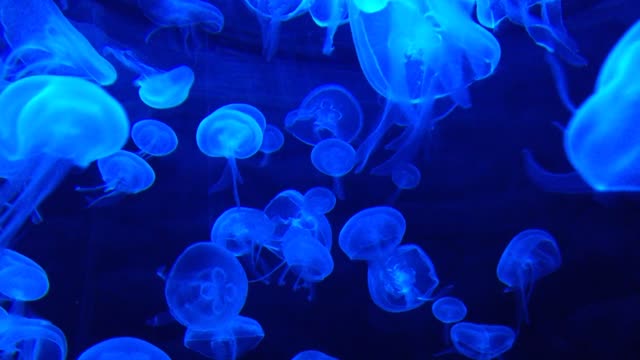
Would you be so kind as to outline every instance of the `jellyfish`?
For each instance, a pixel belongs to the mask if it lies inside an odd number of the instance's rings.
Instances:
[[[251,260],[254,261],[253,254],[254,248],[258,246],[263,246],[269,243],[272,239],[275,228],[275,224],[265,215],[263,211],[257,209],[244,207],[235,207],[227,210],[220,215],[215,221],[212,227],[210,237],[211,241],[223,247],[232,253],[237,257],[247,255],[251,255]]]
[[[586,60],[578,54],[577,46],[566,30],[562,17],[562,0],[477,0],[477,17],[480,24],[489,28],[495,28],[502,20],[507,19],[524,27],[536,44],[542,47],[549,52],[557,55],[573,66],[586,66]],[[531,13],[532,8],[540,8],[539,18]]]
[[[137,121],[132,127],[131,132],[131,138],[136,145],[141,151],[140,156],[165,156],[170,154],[177,148],[178,142],[177,136],[173,129],[168,125],[160,121],[151,119]]]
[[[285,120],[285,129],[300,141],[313,146],[324,140],[334,138],[350,143],[359,135],[363,125],[363,113],[359,102],[346,88],[337,84],[327,84],[318,87],[311,91],[303,100],[299,108],[289,113]]]
[[[224,107],[218,109],[210,114],[201,121],[198,127],[196,135],[197,145],[204,154],[210,157],[223,158],[227,158],[227,163],[232,175],[234,197],[236,205],[240,205],[237,183],[241,180],[237,166],[236,159],[246,159],[258,152],[263,140],[263,132],[255,118],[250,114],[237,110],[225,109]]]
[[[396,185],[397,189],[395,193],[392,196],[390,202],[391,203],[395,202],[399,196],[402,190],[407,190],[416,188],[419,184],[421,180],[421,173],[419,169],[414,165],[410,163],[401,163],[395,166],[394,165],[391,175],[392,182]]]
[[[369,262],[368,271],[368,286],[370,295],[375,305],[388,312],[405,312],[415,309],[431,299],[433,291],[437,288],[439,281],[432,261],[420,247],[412,244],[398,246],[388,257]]]
[[[248,9],[256,14],[261,25],[262,31],[263,53],[267,60],[271,60],[277,51],[279,41],[280,25],[283,22],[304,14],[308,9],[312,1],[310,0],[243,0]]]
[[[5,247],[38,206],[58,184],[72,167],[86,168],[91,162],[117,152],[126,142],[129,132],[129,120],[121,104],[100,87],[86,80],[73,77],[40,75],[25,78],[12,83],[0,95],[0,108],[5,109],[0,121],[0,157],[20,164],[15,176],[9,177],[0,187],[0,204],[12,204],[0,213],[0,248]]]
[[[538,229],[527,229],[514,236],[503,252],[497,267],[497,278],[511,290],[515,291],[518,295],[519,304],[521,308],[520,319],[528,323],[528,315],[527,306],[532,293],[535,282],[544,277],[556,271],[560,266],[562,261],[560,252],[555,239],[546,231]]]
[[[137,154],[124,150],[120,150],[106,157],[102,158],[97,161],[99,170],[101,174],[104,184],[94,187],[76,187],[76,190],[83,192],[101,190],[105,192],[105,194],[91,201],[88,207],[90,207],[103,200],[110,197],[128,194],[137,194],[150,188],[155,181],[155,173],[152,167],[143,159]]]
[[[10,299],[17,301],[32,301],[39,300],[47,294],[49,289],[49,281],[46,272],[35,262],[27,257],[9,249],[0,249],[0,294]]]
[[[460,299],[453,297],[442,297],[435,301],[432,305],[432,312],[434,316],[440,321],[445,324],[449,324],[462,321],[466,317],[467,313],[467,309],[464,303]]]
[[[291,360],[339,360],[336,358],[328,355],[320,351],[316,350],[306,350],[301,352],[300,352],[294,356]]]
[[[0,22],[4,31],[4,39],[13,50],[5,60],[4,69],[2,78],[16,80],[32,75],[47,74],[72,75],[92,80],[101,85],[110,85],[116,81],[117,75],[115,68],[95,50],[89,42],[65,17],[52,0],[0,0]]]
[[[330,190],[324,187],[313,187],[307,191],[304,195],[303,202],[303,210],[318,214],[324,214],[328,213],[332,211],[336,204],[336,197],[334,193]]]
[[[265,333],[261,325],[255,320],[251,318],[242,316],[237,316],[231,320],[228,324],[222,327],[213,329],[197,330],[188,328],[185,334],[184,341],[184,346],[187,348],[197,352],[208,358],[217,359],[233,360],[245,354],[256,347],[264,337]]]
[[[131,337],[114,337],[100,342],[85,350],[78,358],[78,360],[92,360],[115,359],[148,360],[169,360],[171,359],[164,351],[152,344],[142,339]]]
[[[348,22],[348,13],[347,0],[316,0],[310,5],[309,12],[313,20],[318,26],[327,28],[325,39],[322,51],[324,55],[329,55],[334,51],[333,40],[338,27]]]
[[[283,147],[284,143],[284,135],[280,129],[273,125],[269,124],[264,128],[263,137],[263,141],[259,151],[263,153],[264,156],[260,164],[261,168],[267,165],[271,154],[278,151]]]
[[[193,244],[186,248],[176,261],[168,274],[165,285],[165,296],[170,312],[177,321],[186,327],[195,330],[208,330],[225,325],[238,315],[246,300],[248,289],[248,281],[247,276],[241,264],[231,252],[212,242],[202,242]]]
[[[511,328],[501,325],[478,324],[466,322],[461,322],[452,326],[450,334],[455,350],[462,355],[468,358],[476,360],[488,360],[498,358],[503,354],[512,348],[515,341],[516,334]]]
[[[329,250],[312,235],[310,231],[292,226],[287,232],[283,238],[282,243],[282,251],[287,267],[280,277],[280,284],[284,284],[284,279],[289,270],[297,276],[294,286],[294,291],[309,284],[320,282],[330,275],[333,270],[334,263]]]
[[[246,114],[253,118],[263,132],[266,131],[267,125],[266,119],[263,113],[256,107],[249,104],[241,103],[232,103],[223,106],[218,109],[221,110],[221,109],[228,110],[233,110],[241,112]]]
[[[356,160],[356,152],[350,144],[344,141],[337,139],[325,139],[314,146],[311,155],[311,161],[314,167],[323,174],[333,177],[334,181],[334,191],[339,199],[344,199],[344,192],[340,178],[347,174],[352,170]]]
[[[386,7],[390,0],[352,0],[354,7],[363,12],[368,13],[372,13],[380,11]]]
[[[386,259],[402,241],[406,228],[406,222],[402,214],[397,210],[391,207],[381,206],[383,207],[373,207],[365,209],[353,215],[349,219],[344,225],[339,235],[339,245],[343,252],[352,260],[376,261]]]
[[[3,308],[0,313],[0,351],[5,359],[55,360],[63,360],[67,359],[67,343],[64,333],[58,328],[47,320],[34,318],[27,318],[17,315],[9,314]]]

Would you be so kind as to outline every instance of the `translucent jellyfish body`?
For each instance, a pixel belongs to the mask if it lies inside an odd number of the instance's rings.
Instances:
[[[165,28],[177,28],[181,30],[185,40],[185,45],[189,35],[195,36],[197,28],[201,28],[208,33],[219,33],[222,29],[224,25],[224,17],[220,10],[212,4],[204,0],[138,0],[138,3],[144,13],[158,28],[152,31],[147,37],[147,41],[157,30]]]
[[[515,341],[516,334],[511,328],[501,325],[478,324],[466,322],[461,322],[454,325],[451,329],[450,333],[452,342],[456,351],[468,358],[476,360],[488,360],[500,357],[504,353],[511,349]]]
[[[231,252],[220,246],[211,242],[193,243],[178,258],[167,276],[165,287],[165,295],[170,312],[176,320],[186,327],[195,330],[208,330],[225,325],[238,315],[246,300],[248,289],[248,280],[245,272],[240,263]]]
[[[278,151],[283,147],[285,139],[284,140],[284,135],[280,129],[273,125],[269,124],[264,128],[263,137],[263,141],[259,151],[265,154],[260,164],[260,166],[264,167],[268,164],[270,155]]]
[[[170,126],[160,121],[152,119],[147,119],[136,122],[132,127],[131,132],[131,139],[141,151],[143,156],[165,156],[170,154],[177,148],[178,140],[176,133]]]
[[[383,259],[390,255],[393,251],[402,241],[406,228],[406,222],[402,214],[394,208],[386,207],[374,207],[365,209],[353,215],[344,225],[339,235],[339,244],[344,253],[352,260],[374,261]]]
[[[18,301],[32,301],[37,300],[45,296],[49,289],[49,281],[46,272],[37,263],[23,255],[9,249],[0,249],[0,293],[10,299]]]
[[[185,334],[184,341],[185,347],[192,350],[200,353],[207,358],[216,359],[234,360],[256,347],[264,337],[264,331],[260,324],[254,319],[242,316],[237,316],[230,321],[226,326],[208,330],[196,330],[188,328]]]
[[[336,358],[328,355],[324,353],[317,350],[306,350],[301,352],[300,352],[294,356],[291,360],[339,360]]]
[[[89,42],[65,17],[52,0],[0,0],[0,19],[4,32],[4,38],[13,50],[5,61],[3,77],[14,80],[33,75],[54,73],[59,74],[71,75],[90,79],[102,85],[110,85],[116,81],[117,75],[115,68],[95,50]]]
[[[241,204],[240,203],[237,186],[237,182],[240,181],[240,177],[237,166],[236,159],[245,159],[250,157],[257,153],[262,144],[263,138],[263,131],[258,122],[252,113],[248,113],[238,110],[234,110],[223,107],[210,114],[201,121],[198,127],[196,135],[196,140],[199,148],[206,155],[210,157],[225,158],[228,160],[228,167],[232,173],[234,194],[234,198],[237,205]]]
[[[255,248],[268,244],[272,239],[275,228],[275,224],[260,210],[252,208],[240,207],[235,207],[227,210],[220,215],[213,224],[210,235],[211,241],[227,249],[236,256],[240,256],[252,254]]]
[[[42,319],[28,318],[7,313],[0,307],[0,334],[0,352],[6,359],[53,360],[63,360],[67,359],[67,343],[64,333],[54,325],[48,321]]]
[[[412,164],[408,163],[404,164],[400,164],[393,168],[391,175],[392,181],[397,187],[397,188],[402,190],[413,189],[418,186],[421,180],[421,173],[419,169]]]
[[[310,5],[309,12],[314,21],[318,26],[327,28],[322,52],[326,55],[330,55],[334,48],[333,43],[333,39],[338,27],[348,22],[348,11],[347,0],[316,0]]]
[[[310,231],[292,226],[287,232],[282,240],[282,252],[288,269],[299,277],[294,285],[294,291],[298,288],[298,284],[302,282],[311,283],[316,283],[325,279],[333,271],[334,263],[329,250],[324,246],[314,237]],[[286,270],[281,277],[284,278]]]
[[[517,234],[509,243],[503,252],[497,267],[497,278],[510,289],[517,293],[521,309],[521,319],[528,323],[528,315],[527,306],[536,281],[556,271],[562,263],[560,252],[555,239],[545,231],[537,229],[528,229]]]
[[[311,162],[317,170],[326,175],[333,177],[334,181],[334,191],[339,199],[344,199],[344,190],[340,178],[349,173],[353,168],[356,162],[356,152],[350,144],[344,141],[337,139],[326,139],[315,145],[311,153]]]
[[[106,157],[118,151],[127,141],[130,123],[121,104],[98,86],[81,78],[42,75],[25,78],[12,83],[0,95],[0,107],[5,110],[0,123],[0,157],[20,165],[0,188],[0,203],[9,204],[0,216],[0,247],[5,246],[26,220],[73,166],[86,167],[95,160]]]
[[[170,360],[171,358],[163,351],[154,345],[144,340],[131,337],[114,337],[96,344],[84,351],[78,358],[78,360],[104,360],[111,359],[152,360]]]
[[[363,113],[359,102],[349,91],[340,85],[334,84],[327,84],[314,89],[304,98],[299,108],[289,113],[285,120],[285,126],[288,132],[304,143],[314,146],[324,139],[335,138],[350,143],[359,135],[363,125]]]
[[[439,281],[432,261],[420,247],[412,244],[398,246],[388,257],[369,263],[368,274],[368,284],[369,292],[374,303],[382,309],[389,312],[401,312],[413,310],[431,299],[431,295],[438,285]]]
[[[464,303],[460,299],[452,297],[442,297],[435,301],[432,305],[432,312],[435,318],[443,323],[448,324],[457,322],[461,321],[466,317],[467,313],[467,309]]]
[[[324,214],[328,213],[333,210],[336,204],[336,197],[334,193],[330,190],[324,187],[313,187],[307,191],[304,195],[303,202],[303,209],[310,212],[320,214]]]

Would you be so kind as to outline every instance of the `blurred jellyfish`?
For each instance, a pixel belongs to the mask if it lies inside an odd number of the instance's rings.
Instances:
[[[461,321],[466,317],[467,313],[467,309],[464,303],[460,299],[452,297],[442,297],[435,301],[432,305],[432,312],[435,318],[443,323],[448,324],[457,322]]]
[[[193,244],[186,248],[178,258],[168,274],[165,285],[165,295],[168,307],[171,313],[177,321],[186,327],[195,330],[208,330],[225,325],[238,315],[246,300],[248,289],[248,280],[245,272],[240,263],[231,252],[220,246],[211,242],[203,242]]]
[[[322,352],[315,350],[306,350],[301,352],[300,352],[294,356],[291,360],[339,360],[336,358],[328,355]]]
[[[9,177],[0,187],[0,204],[10,204],[0,215],[0,247],[5,247],[27,219],[73,166],[85,168],[94,160],[106,157],[118,151],[127,141],[129,130],[129,121],[121,104],[98,86],[80,78],[44,75],[25,78],[12,83],[0,95],[0,106],[4,111],[0,121],[0,157],[9,161],[17,161],[19,165],[14,176]]]
[[[196,138],[199,149],[208,157],[227,158],[227,167],[231,171],[234,195],[236,205],[240,205],[237,183],[242,181],[237,166],[236,159],[246,159],[258,152],[263,140],[263,132],[256,119],[252,114],[238,110],[234,110],[222,107],[211,113],[201,121],[197,129]],[[211,191],[217,191],[218,185],[217,183]]]
[[[402,214],[396,209],[389,207],[372,207],[363,210],[353,215],[344,225],[339,235],[339,245],[343,252],[352,260],[376,261],[386,259],[402,241],[406,228],[406,222]]]
[[[264,331],[260,324],[254,319],[242,316],[238,316],[225,326],[213,329],[197,330],[188,328],[185,334],[184,341],[185,347],[199,353],[208,358],[220,360],[234,360],[256,347],[264,337]]]
[[[0,249],[0,293],[10,299],[18,301],[32,301],[37,300],[43,297],[48,293],[49,287],[49,281],[46,272],[37,263],[23,255],[9,249]]]
[[[105,194],[91,201],[88,207],[90,207],[103,200],[115,196],[133,194],[137,194],[150,188],[155,181],[155,173],[153,169],[146,161],[136,154],[125,150],[120,150],[109,156],[102,158],[97,161],[99,170],[101,174],[104,184],[94,187],[76,187],[76,190],[84,192],[102,190]]]
[[[311,161],[314,167],[323,174],[333,177],[334,181],[334,191],[339,199],[344,199],[344,192],[340,178],[347,174],[352,170],[356,160],[356,152],[350,144],[344,141],[337,139],[326,139],[315,145],[311,153]]]
[[[416,188],[419,184],[421,180],[421,173],[419,169],[414,165],[410,163],[400,163],[393,167],[391,174],[392,181],[396,186],[397,189],[390,199],[390,204],[396,201],[399,196],[402,190],[407,190]]]
[[[251,260],[254,261],[253,254],[254,248],[266,245],[271,241],[275,230],[275,226],[265,214],[260,210],[252,208],[240,207],[235,207],[227,210],[220,215],[215,221],[212,227],[210,237],[211,241],[227,249],[236,256],[252,255]]]
[[[507,285],[508,289],[517,292],[520,309],[521,320],[528,324],[528,314],[527,307],[536,281],[554,272],[560,267],[562,260],[556,241],[550,234],[545,231],[537,229],[527,229],[514,236],[503,252],[497,267],[497,277],[503,284]]]
[[[303,209],[312,213],[320,214],[324,214],[328,213],[332,211],[336,204],[336,197],[334,193],[330,190],[324,187],[313,187],[307,191],[304,195],[303,202]]]
[[[516,335],[514,331],[510,328],[502,325],[496,325],[478,324],[466,322],[461,322],[452,326],[450,334],[455,350],[462,355],[468,358],[476,360],[488,360],[498,358],[512,347],[514,343]]]
[[[46,320],[33,318],[26,318],[18,315],[8,314],[3,308],[0,312],[0,350],[3,359],[56,360],[63,360],[67,359],[67,343],[64,333],[58,328]]]
[[[113,66],[96,51],[89,42],[64,16],[52,0],[0,0],[0,19],[4,32],[4,38],[12,50],[4,62],[2,78],[16,80],[32,75],[56,73],[76,76],[90,79],[102,85],[110,85],[116,81],[117,73]]]
[[[283,147],[284,143],[284,135],[280,129],[273,125],[269,124],[264,128],[263,141],[259,151],[265,154],[260,164],[261,168],[267,165],[269,161],[270,154],[279,151]]]
[[[170,154],[177,148],[178,142],[177,136],[173,129],[168,125],[160,121],[151,119],[137,121],[132,127],[131,132],[131,138],[136,145],[141,151],[141,156],[165,156]]]
[[[78,358],[78,360],[104,360],[108,359],[155,360],[170,360],[171,358],[163,351],[154,345],[146,341],[137,338],[129,337],[114,337],[96,344],[84,351]]]
[[[327,28],[325,39],[322,51],[324,55],[330,55],[334,49],[333,40],[338,27],[348,22],[348,11],[347,0],[316,0],[310,5],[309,12],[313,20],[318,26]]]
[[[420,247],[412,244],[398,246],[388,257],[369,263],[368,272],[368,286],[370,295],[374,303],[383,310],[390,312],[403,312],[412,310],[431,300],[433,291],[437,288],[439,281],[432,261]]]
[[[334,138],[350,143],[359,135],[363,125],[363,113],[359,102],[348,90],[338,84],[326,84],[318,87],[311,91],[303,100],[299,108],[289,113],[285,120],[285,126],[288,132],[301,141],[310,145],[315,145],[323,140]]]
[[[324,280],[333,271],[334,263],[329,250],[313,237],[310,231],[292,226],[287,232],[283,238],[282,243],[282,251],[287,267],[280,277],[280,284],[284,284],[284,279],[288,271],[293,272],[297,277],[294,286],[294,290],[304,287],[308,287],[308,284],[316,283]]]

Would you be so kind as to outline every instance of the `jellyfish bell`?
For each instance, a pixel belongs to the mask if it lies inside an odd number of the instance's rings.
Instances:
[[[124,359],[166,360],[170,360],[170,357],[163,351],[154,345],[142,339],[130,337],[115,337],[103,341],[92,346],[84,351],[78,358],[78,360],[92,360],[113,359],[117,358]]]
[[[170,154],[177,148],[178,142],[178,138],[174,130],[168,125],[160,121],[152,119],[145,119],[137,122],[132,126],[131,133],[131,137],[135,144],[141,151],[143,155],[154,156],[165,156]]]
[[[198,352],[206,357],[216,359],[235,359],[242,356],[259,345],[264,337],[265,333],[259,322],[251,318],[242,316],[237,316],[226,325],[218,328],[203,330],[196,330],[188,328],[184,337],[184,343],[185,347],[194,351]]]
[[[37,300],[43,297],[48,293],[49,287],[49,281],[46,272],[37,263],[23,255],[9,249],[0,249],[0,293],[10,299],[17,301],[32,301]]]

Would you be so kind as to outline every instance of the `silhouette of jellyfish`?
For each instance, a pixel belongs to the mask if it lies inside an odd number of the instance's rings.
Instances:
[[[84,192],[89,191],[103,190],[105,194],[91,201],[88,206],[90,207],[103,200],[110,197],[128,194],[137,194],[150,188],[155,181],[155,173],[153,169],[146,161],[136,154],[124,150],[120,150],[109,156],[102,158],[97,161],[99,170],[105,184],[95,187],[85,188],[76,186],[76,190]]]
[[[171,358],[163,351],[154,345],[141,339],[130,337],[115,337],[103,341],[94,345],[83,352],[78,358],[78,360],[91,360],[114,359],[134,359],[157,360],[170,360]]]
[[[178,142],[177,136],[173,129],[168,125],[160,121],[151,119],[137,121],[132,127],[131,132],[131,138],[136,145],[141,151],[141,156],[165,156],[170,154],[177,148]]]
[[[294,356],[291,360],[338,360],[338,359],[321,352],[316,350],[307,350],[300,352]]]
[[[246,300],[248,289],[248,280],[245,272],[240,263],[231,252],[220,246],[211,242],[201,242],[188,246],[178,258],[168,274],[165,285],[165,296],[170,312],[176,320],[184,326],[196,330],[209,330],[226,324],[239,314]]]
[[[0,95],[0,106],[4,111],[0,121],[0,157],[12,161],[19,161],[20,165],[15,176],[10,177],[0,188],[0,204],[10,204],[0,215],[0,247],[5,247],[26,220],[73,166],[85,168],[93,161],[113,154],[123,146],[128,138],[129,124],[127,116],[121,104],[98,86],[81,78],[42,75],[25,78],[12,83]]]
[[[306,144],[315,145],[323,140],[334,138],[350,143],[359,135],[363,125],[363,113],[359,102],[348,90],[338,84],[326,84],[318,87],[311,91],[303,100],[299,108],[289,113],[285,119],[285,128],[295,137]]]
[[[199,330],[188,328],[184,337],[184,346],[189,349],[198,352],[207,358],[235,360],[256,347],[264,337],[264,331],[260,324],[255,320],[251,318],[242,316],[238,316],[234,318],[225,326],[213,329]]]
[[[467,313],[467,309],[464,303],[460,299],[452,297],[442,297],[435,301],[432,305],[432,312],[435,318],[441,322],[445,324],[449,324],[462,321],[466,317]]]
[[[347,174],[352,170],[356,160],[356,153],[352,146],[348,143],[338,139],[325,139],[314,146],[311,155],[311,161],[314,167],[323,174],[334,177],[334,191],[339,199],[344,199],[344,193],[340,178]]]
[[[37,263],[23,255],[9,249],[0,249],[0,293],[10,299],[17,301],[32,301],[40,299],[48,293],[49,287],[49,281],[46,272]]]
[[[515,341],[516,334],[511,328],[501,325],[496,325],[478,324],[466,322],[461,322],[452,326],[450,334],[455,350],[462,355],[468,358],[476,360],[488,360],[498,358],[503,354],[512,348]]]
[[[0,327],[2,330],[0,333],[0,353],[6,359],[54,360],[63,360],[67,359],[67,343],[64,333],[58,328],[48,321],[42,319],[32,318],[26,318],[18,315],[8,314],[4,309],[0,311]]]
[[[586,60],[578,54],[577,46],[574,41],[569,35],[564,25],[562,17],[562,1],[558,0],[477,0],[477,17],[480,24],[489,28],[495,28],[503,19],[508,19],[512,22],[523,26],[527,31],[536,44],[557,55],[574,66],[581,66],[586,65]],[[540,8],[540,16],[536,18],[531,12],[532,7],[537,9],[536,4]]]
[[[309,12],[313,20],[318,26],[327,28],[325,39],[322,51],[324,55],[330,55],[334,49],[333,42],[334,36],[339,26],[348,23],[348,13],[347,0],[325,0],[323,1],[316,1],[312,3],[309,9]]]
[[[375,305],[388,312],[403,312],[412,310],[431,300],[431,296],[439,283],[434,266],[427,254],[419,247],[412,244],[398,246],[388,257],[377,261],[369,262],[368,271],[368,286],[370,295]]]
[[[181,105],[187,98],[194,81],[195,77],[192,69],[186,65],[182,65],[166,71],[154,68],[145,64],[135,56],[133,52],[129,50],[121,50],[106,46],[103,50],[103,53],[112,55],[123,65],[140,76],[134,81],[134,85],[139,88],[138,94],[142,102],[151,108],[160,109],[166,109],[175,107]]]
[[[376,261],[386,259],[402,241],[406,228],[406,222],[402,214],[394,208],[384,206],[382,207],[373,207],[365,209],[353,215],[344,225],[339,235],[339,245],[343,252],[352,260]]]
[[[210,235],[211,241],[228,250],[237,257],[247,255],[251,255],[251,260],[253,263],[253,251],[256,246],[263,246],[269,243],[273,236],[275,229],[275,224],[260,210],[252,208],[240,207],[235,207],[227,210],[220,215],[215,221],[212,227]]]
[[[113,66],[96,51],[89,42],[65,17],[56,5],[50,0],[0,0],[0,19],[4,32],[4,38],[12,49],[4,64],[2,78],[13,80],[21,79],[27,76],[52,73],[77,76],[90,79],[102,85],[110,85],[116,81],[117,73]]]
[[[313,187],[307,191],[304,195],[303,202],[303,210],[313,213],[320,214],[324,214],[328,213],[332,211],[336,204],[336,197],[334,193],[330,190],[324,187]]]
[[[497,267],[497,278],[510,289],[516,292],[521,309],[520,316],[525,323],[529,322],[527,307],[536,281],[554,272],[560,267],[562,260],[556,241],[550,234],[545,231],[537,229],[529,229],[521,232],[512,238],[502,254]]]
[[[255,118],[249,114],[236,110],[232,110],[220,108],[209,115],[202,120],[198,127],[196,135],[196,140],[199,148],[206,156],[213,157],[226,158],[228,166],[232,175],[233,188],[236,205],[240,206],[237,184],[241,180],[237,166],[236,159],[245,159],[250,157],[257,153],[263,141],[263,132]],[[217,185],[213,186],[212,191],[216,191]]]
[[[284,144],[284,136],[281,130],[275,126],[270,124],[264,128],[263,137],[263,141],[259,151],[265,154],[260,164],[261,168],[268,164],[270,155],[271,154],[280,150]]]

